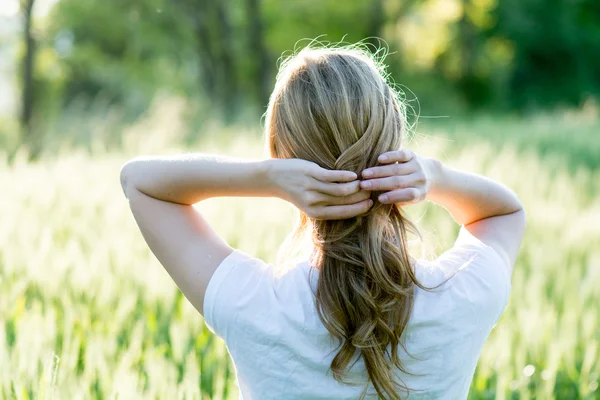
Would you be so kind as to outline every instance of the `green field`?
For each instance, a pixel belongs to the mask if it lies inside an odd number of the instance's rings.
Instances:
[[[163,399],[237,399],[233,369],[222,341],[213,336],[147,248],[137,229],[119,185],[119,169],[126,159],[138,154],[183,151],[220,152],[234,155],[261,156],[262,147],[259,130],[238,132],[233,129],[207,128],[203,136],[213,138],[182,148],[176,118],[160,113],[123,130],[123,150],[104,151],[98,145],[93,152],[70,149],[31,165],[18,155],[13,165],[0,159],[0,209],[0,398],[37,399],[140,398]],[[422,154],[437,157],[451,165],[487,175],[514,189],[526,207],[528,223],[524,244],[514,271],[509,306],[485,345],[472,385],[470,399],[600,399],[600,120],[597,106],[583,110],[535,116],[525,120],[478,117],[474,121],[423,120],[409,147]],[[198,206],[230,244],[270,262],[293,221],[292,207],[276,199],[210,200]],[[450,246],[458,228],[442,208],[425,203],[408,210],[424,233],[428,252],[435,255]]]

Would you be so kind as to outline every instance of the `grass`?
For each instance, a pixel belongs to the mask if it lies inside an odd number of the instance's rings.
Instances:
[[[119,187],[118,174],[123,161],[136,154],[182,151],[217,151],[235,155],[260,156],[262,146],[255,133],[206,128],[207,140],[192,147],[180,148],[176,108],[163,107],[163,111],[123,131],[123,150],[88,153],[72,149],[34,164],[17,157],[13,165],[1,162],[0,272],[0,398],[34,399],[142,398],[159,399],[237,399],[234,371],[223,343],[208,331],[200,315],[188,304],[143,242]],[[507,309],[485,345],[471,386],[470,399],[591,399],[600,397],[600,250],[600,177],[598,143],[600,124],[597,115],[544,115],[525,120],[478,119],[472,122],[421,124],[422,133],[409,146],[424,155],[437,157],[451,165],[488,175],[515,189],[526,207],[529,224],[512,280],[512,293]],[[274,199],[224,199],[207,201],[199,206],[221,235],[232,245],[273,263],[276,250],[292,223],[292,211],[289,205]],[[428,250],[436,254],[450,246],[458,229],[444,210],[428,203],[410,208],[410,213],[426,234]]]

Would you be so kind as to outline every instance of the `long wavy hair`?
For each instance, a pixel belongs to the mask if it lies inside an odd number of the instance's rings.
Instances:
[[[397,370],[408,373],[400,360],[398,348],[406,350],[402,338],[413,308],[415,286],[422,287],[415,274],[407,248],[407,232],[419,233],[397,204],[382,204],[377,201],[378,192],[372,192],[373,207],[364,215],[342,220],[314,220],[302,213],[293,237],[298,238],[308,231],[312,238],[311,265],[319,270],[315,304],[320,320],[339,344],[330,367],[337,382],[353,384],[343,381],[357,350],[361,353],[370,381],[380,397],[400,400],[398,392],[410,390],[400,378],[396,381]],[[305,48],[282,62],[275,87],[270,99],[266,117],[267,142],[272,158],[297,158],[312,161],[324,168],[354,171],[360,176],[363,169],[377,165],[377,157],[387,151],[400,149],[406,128],[406,119],[403,102],[387,81],[384,67],[371,53],[360,47],[353,46],[341,48]],[[367,382],[361,396],[365,397]]]

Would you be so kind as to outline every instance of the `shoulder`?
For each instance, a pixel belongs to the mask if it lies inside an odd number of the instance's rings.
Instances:
[[[434,268],[438,271],[438,284],[443,283],[442,287],[448,289],[455,300],[455,304],[471,309],[479,317],[489,316],[488,321],[495,324],[503,312],[508,301],[511,288],[511,264],[493,248],[472,235],[468,230],[462,227],[457,239],[452,247],[446,251],[432,263]]]
[[[256,257],[252,256],[245,252],[235,249],[222,261],[215,271],[208,284],[205,297],[205,313],[211,305],[210,301],[221,295],[222,292],[227,291],[234,293],[240,291],[245,286],[251,283],[255,284],[262,280],[267,279],[273,275],[273,266]]]
[[[204,301],[204,318],[209,329],[223,338],[227,335],[227,322],[235,319],[239,313],[250,306],[256,306],[256,302],[269,294],[268,288],[272,286],[274,277],[274,267],[260,259],[236,249],[223,260],[214,272],[207,286]]]

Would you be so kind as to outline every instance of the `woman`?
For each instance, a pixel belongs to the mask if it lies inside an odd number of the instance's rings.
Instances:
[[[203,316],[208,327],[225,341],[234,363],[242,399],[307,399],[406,398],[465,399],[482,346],[507,304],[512,267],[517,256],[525,226],[524,208],[513,191],[492,180],[448,167],[437,160],[424,158],[400,146],[406,127],[403,105],[386,81],[382,68],[368,53],[354,48],[305,49],[282,64],[267,112],[266,129],[271,160],[249,161],[206,155],[143,157],[129,161],[121,170],[121,182],[133,213],[147,243],[187,298]],[[229,246],[191,205],[208,198],[222,196],[275,196],[295,204],[300,211],[300,221],[293,238],[299,242],[304,232],[312,237],[311,257],[282,274],[277,268]],[[453,247],[433,262],[411,258],[407,250],[406,235],[415,229],[402,213],[402,207],[426,199],[445,207],[462,229]]]

